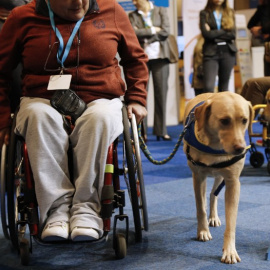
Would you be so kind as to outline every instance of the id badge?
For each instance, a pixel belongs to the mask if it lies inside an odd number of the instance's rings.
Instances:
[[[70,87],[72,75],[68,74],[61,74],[59,75],[54,75],[50,76],[49,82],[48,85],[47,90],[58,90],[69,89]]]

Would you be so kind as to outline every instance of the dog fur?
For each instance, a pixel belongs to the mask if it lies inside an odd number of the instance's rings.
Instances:
[[[196,104],[205,101],[202,105],[198,106],[195,110],[195,134],[200,142],[216,150],[225,150],[226,154],[220,155],[215,155],[202,152],[190,146],[189,153],[193,160],[201,162],[208,166],[228,160],[246,151],[245,133],[248,127],[251,129],[251,125],[254,115],[251,103],[238,94],[227,92],[221,92],[219,93],[209,93],[198,95],[186,105],[184,118],[186,119],[189,113]],[[230,264],[240,262],[241,260],[236,250],[235,239],[236,222],[240,192],[240,183],[239,178],[245,162],[245,157],[233,164],[224,168],[215,168],[199,166],[195,165],[188,160],[188,164],[192,172],[195,197],[196,202],[198,227],[197,228],[197,238],[201,241],[208,241],[212,239],[209,229],[209,225],[215,227],[220,226],[221,222],[218,216],[217,205],[217,197],[214,192],[224,179],[225,181],[225,207],[226,227],[224,235],[222,262]],[[213,176],[215,180],[210,196],[210,207],[209,220],[207,220],[206,193],[206,180],[207,176]],[[184,150],[187,154],[187,143],[184,139]]]

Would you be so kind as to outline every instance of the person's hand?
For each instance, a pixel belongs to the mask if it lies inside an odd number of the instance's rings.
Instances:
[[[0,7],[0,20],[4,20],[5,21],[10,13],[10,11],[4,8]]]
[[[262,35],[264,40],[269,39],[270,35],[268,34],[264,34]]]
[[[250,31],[251,32],[253,36],[259,38],[257,37],[261,37],[261,33],[262,35],[261,30],[262,27],[260,26],[255,26],[251,28]]]
[[[133,102],[129,104],[128,104],[127,108],[128,118],[131,119],[132,117],[132,112],[135,115],[137,124],[138,124],[146,117],[147,113],[147,112],[146,108],[142,105],[138,103],[134,102]]]
[[[160,32],[161,30],[161,28],[159,27],[154,27],[156,31],[156,33]]]
[[[5,129],[1,129],[0,132],[0,147],[1,149],[4,143],[7,145],[9,144],[9,139],[10,129],[8,128],[3,128]]]
[[[206,23],[205,22],[205,27],[207,31],[210,31],[211,30],[210,26]]]

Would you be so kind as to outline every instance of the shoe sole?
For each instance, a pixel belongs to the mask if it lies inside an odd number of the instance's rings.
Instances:
[[[66,241],[69,239],[67,238],[66,238],[58,236],[47,236],[49,237],[44,237],[42,240],[42,241],[47,242],[55,242]]]
[[[93,241],[97,240],[99,239],[94,237],[83,235],[79,235],[73,238],[70,239],[74,242],[78,242]]]

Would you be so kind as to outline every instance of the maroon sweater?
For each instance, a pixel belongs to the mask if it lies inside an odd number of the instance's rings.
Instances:
[[[100,98],[112,99],[117,97],[124,96],[126,102],[137,102],[146,106],[146,86],[148,78],[147,57],[138,42],[134,31],[124,10],[115,0],[91,0],[90,9],[81,25],[78,35],[74,39],[69,55],[64,63],[65,67],[76,67],[78,61],[78,68],[73,68],[64,72],[72,74],[71,88],[87,103]],[[36,4],[39,0],[35,0],[29,4],[12,10],[0,34],[0,129],[10,126],[10,107],[8,94],[12,71],[20,61],[23,65],[22,96],[50,98],[54,91],[48,91],[47,88],[50,75],[60,73],[58,72],[45,71],[44,66],[52,45],[58,40],[51,26],[49,17],[36,13]],[[75,23],[63,20],[55,15],[55,22],[66,44],[74,27]],[[47,62],[46,69],[57,69],[59,65],[56,58],[58,44],[53,49]],[[123,67],[125,78],[125,83],[121,77],[121,71],[116,58],[117,51],[121,59],[120,63]],[[43,14],[49,12],[45,10]]]

